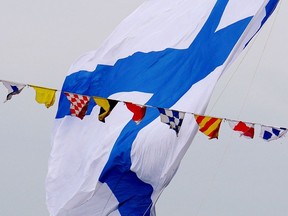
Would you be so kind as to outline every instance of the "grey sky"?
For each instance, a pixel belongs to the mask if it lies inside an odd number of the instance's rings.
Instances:
[[[227,123],[222,123],[219,140],[209,140],[202,134],[198,134],[185,157],[175,177],[159,199],[157,207],[158,216],[174,215],[193,216],[228,216],[257,215],[266,216],[275,215],[280,216],[288,215],[288,186],[288,153],[287,136],[280,140],[268,143],[258,138],[260,127],[256,126],[255,140],[248,140],[231,131]],[[10,0],[1,2],[0,15],[1,34],[0,39],[0,79],[60,89],[68,68],[76,58],[87,51],[95,49],[109,35],[116,25],[139,5],[144,0],[74,1],[63,0],[57,1],[30,0],[22,1]],[[288,32],[285,21],[288,17],[286,12],[288,7],[287,1],[282,1],[280,6],[257,37],[219,81],[207,111],[209,115],[259,123],[267,125],[288,127],[287,68],[286,70],[288,43],[287,44]],[[47,163],[50,150],[50,140],[57,103],[50,110],[36,103],[34,89],[25,88],[21,94],[5,104],[0,104],[0,131],[1,136],[0,167],[1,172],[0,185],[0,215],[11,216],[17,215],[28,216],[48,216],[45,203],[45,178],[47,171]],[[6,88],[0,86],[0,101],[6,98]]]

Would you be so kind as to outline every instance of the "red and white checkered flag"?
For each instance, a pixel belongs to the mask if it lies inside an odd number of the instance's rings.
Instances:
[[[75,116],[81,119],[83,119],[86,114],[88,106],[88,102],[89,102],[90,98],[89,96],[85,96],[71,93],[65,92],[64,94],[66,95],[68,100],[69,100],[71,104],[70,105],[70,110],[71,116]]]

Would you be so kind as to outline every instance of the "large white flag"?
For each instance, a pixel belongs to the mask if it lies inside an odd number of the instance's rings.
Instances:
[[[63,91],[90,96],[97,96],[170,109],[193,112],[203,114],[209,101],[213,89],[220,75],[245,47],[276,7],[279,0],[147,0],[118,26],[112,34],[97,50],[84,55],[73,64],[63,85]],[[99,107],[91,100],[84,120],[70,116],[70,103],[63,93],[60,98],[52,142],[52,147],[47,178],[47,205],[51,216],[108,216],[124,215],[142,216],[155,215],[155,204],[163,190],[169,183],[177,170],[182,159],[197,131],[198,127],[192,115],[186,115],[178,135],[161,122],[158,109],[147,108],[144,119],[137,125],[131,119],[133,114],[124,106],[117,104],[105,122],[98,121]]]

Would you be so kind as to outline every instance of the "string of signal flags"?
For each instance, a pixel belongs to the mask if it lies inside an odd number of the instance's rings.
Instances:
[[[175,131],[177,136],[178,136],[182,123],[186,114],[190,114],[194,115],[195,120],[199,126],[199,130],[211,139],[218,138],[221,123],[224,121],[228,123],[232,130],[238,132],[242,136],[253,140],[255,131],[254,128],[257,123],[246,122],[224,118],[220,118],[195,114],[196,113],[186,112],[147,105],[135,104],[131,102],[105,98],[96,96],[92,96],[82,95],[70,92],[66,92],[59,90],[45,87],[13,82],[2,80],[0,80],[7,89],[8,93],[4,102],[11,100],[13,95],[18,95],[26,86],[31,87],[36,91],[35,99],[39,104],[43,104],[48,108],[54,105],[57,91],[62,92],[65,94],[70,103],[70,115],[82,119],[85,117],[90,100],[93,99],[98,106],[100,106],[100,111],[98,117],[99,121],[105,123],[105,118],[109,116],[115,106],[120,102],[125,104],[128,110],[129,110],[133,113],[132,120],[138,125],[145,116],[146,110],[148,108],[158,109],[160,117],[160,121],[166,124]],[[261,127],[260,137],[267,141],[275,140],[285,136],[288,130],[286,128],[269,126],[259,124]]]

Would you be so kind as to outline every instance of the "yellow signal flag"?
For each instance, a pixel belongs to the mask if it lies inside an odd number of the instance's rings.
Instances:
[[[195,119],[199,126],[199,131],[200,131],[209,137],[209,139],[213,139],[214,138],[218,139],[219,131],[222,120],[223,119],[211,117],[198,115],[194,115]]]
[[[97,97],[93,97],[94,100],[97,105],[101,107],[100,110],[100,112],[98,116],[99,121],[104,122],[105,124],[105,119],[111,112],[116,105],[117,105],[118,101],[113,100],[104,98]]]
[[[29,85],[32,87],[33,87],[36,93],[35,100],[40,104],[44,104],[47,108],[52,107],[55,101],[55,97],[56,91],[55,89],[51,89],[35,86]]]

